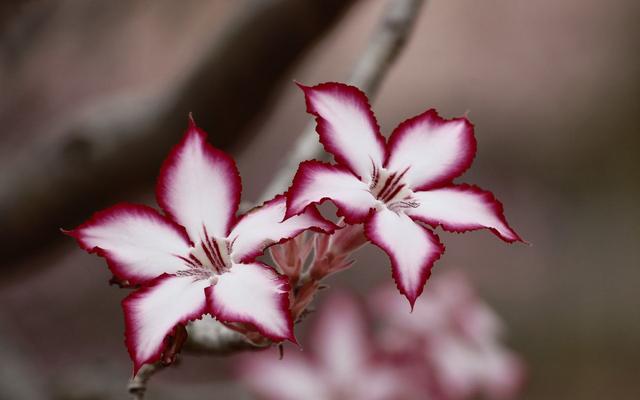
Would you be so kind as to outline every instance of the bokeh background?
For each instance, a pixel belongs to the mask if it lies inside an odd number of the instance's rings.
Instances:
[[[384,10],[385,1],[281,0],[247,1],[4,1],[0,7],[0,399],[121,399],[132,367],[123,344],[123,320],[119,303],[125,292],[106,284],[110,276],[103,260],[82,252],[56,229],[73,227],[94,211],[120,200],[153,203],[152,187],[163,156],[184,130],[189,110],[215,143],[235,155],[244,181],[243,199],[250,202],[256,199],[309,120],[294,79],[308,84],[346,79]],[[462,235],[439,233],[448,249],[433,273],[455,268],[468,274],[482,295],[507,322],[510,345],[528,362],[530,377],[521,399],[640,399],[640,306],[637,294],[640,281],[640,182],[638,117],[640,109],[639,1],[553,0],[527,1],[497,0],[431,0],[424,7],[406,48],[387,76],[373,104],[384,133],[389,133],[397,123],[432,106],[449,118],[467,113],[475,124],[479,147],[474,167],[458,181],[475,183],[494,192],[504,204],[509,221],[532,245],[506,245],[485,231]],[[227,358],[183,356],[181,364],[154,377],[148,395],[150,399],[251,398],[232,378]],[[333,278],[329,284],[364,293],[391,277],[385,254],[369,247],[361,252],[355,267]]]

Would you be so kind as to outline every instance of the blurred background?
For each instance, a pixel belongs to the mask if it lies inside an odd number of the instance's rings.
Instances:
[[[255,201],[310,119],[294,79],[307,84],[346,80],[384,10],[386,1],[292,0],[234,1],[135,1],[125,2],[26,0],[0,4],[0,399],[122,399],[132,366],[123,343],[122,290],[106,285],[110,275],[103,260],[83,252],[57,229],[73,227],[101,208],[122,200],[154,204],[153,187],[161,161],[185,129],[189,110],[214,143],[235,156],[243,178],[243,200]],[[639,2],[632,0],[449,1],[431,0],[423,7],[407,46],[383,82],[373,106],[385,135],[403,120],[434,106],[447,118],[467,114],[475,125],[479,146],[474,167],[457,181],[474,183],[493,192],[503,202],[510,224],[533,245],[506,245],[485,230],[461,235],[438,232],[447,249],[433,273],[456,269],[466,273],[485,300],[502,316],[509,330],[509,345],[528,363],[529,381],[521,399],[640,399],[640,310],[637,287],[640,282],[640,166],[638,160],[640,137],[636,121],[640,111]],[[231,379],[229,358],[183,356],[179,368],[171,368],[154,377],[148,393],[149,399],[250,399],[245,389]],[[332,278],[329,285],[365,293],[391,276],[387,258],[380,250],[369,247],[361,251],[355,267]]]

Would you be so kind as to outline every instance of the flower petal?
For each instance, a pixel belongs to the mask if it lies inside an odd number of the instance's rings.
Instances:
[[[331,199],[339,209],[339,214],[343,216],[348,223],[358,223],[364,221],[377,202],[371,194],[367,185],[356,177],[344,167],[332,165],[313,160],[301,163],[295,176],[292,185],[287,194],[287,206],[286,219],[300,213],[311,204],[319,203],[327,199]]]
[[[241,188],[240,177],[235,163],[231,157],[206,142],[206,133],[197,127],[191,118],[188,129],[180,143],[174,147],[162,166],[156,190],[156,194],[159,205],[178,223],[184,226],[192,241],[196,242],[202,235],[204,226],[211,237],[226,237],[233,221],[239,203]]]
[[[408,168],[405,178],[414,190],[423,190],[450,182],[454,178],[460,175],[470,167],[476,152],[476,142],[473,130],[473,125],[465,118],[457,118],[449,120],[441,118],[435,110],[431,109],[400,124],[390,136],[388,145],[389,153],[386,168],[395,171],[403,171]]]
[[[164,349],[164,340],[177,324],[184,323],[202,316],[206,308],[205,288],[211,284],[208,280],[195,280],[191,277],[178,277],[170,275],[163,275],[146,287],[134,292],[124,299],[122,304],[125,315],[125,332],[127,348],[134,363],[134,375],[143,364],[158,361]]]
[[[420,205],[416,208],[407,208],[406,213],[413,218],[434,225],[441,225],[446,230],[460,232],[484,228],[488,228],[501,238],[507,242],[522,241],[520,237],[509,227],[504,216],[502,204],[489,192],[472,185],[453,185],[439,189],[415,192],[413,196]]]
[[[262,254],[266,247],[291,238],[308,229],[323,232],[333,232],[337,227],[322,217],[315,207],[306,208],[303,213],[284,220],[286,209],[286,197],[279,195],[273,199],[249,211],[241,217],[229,235],[229,240],[232,244],[231,257],[234,262],[247,262]]]
[[[260,263],[253,263],[249,264],[234,264],[229,271],[219,276],[217,283],[206,290],[210,313],[222,322],[233,322],[248,323],[254,325],[261,334],[274,341],[281,341],[287,339],[295,342],[293,334],[293,322],[289,310],[289,283],[286,277],[278,275],[272,268]]]
[[[373,166],[381,167],[385,157],[385,142],[365,94],[355,87],[339,83],[326,83],[311,87],[299,85],[304,92],[308,112],[316,116],[317,125],[316,129],[326,150],[335,156],[336,161],[348,167],[357,175],[365,181],[372,176]]]
[[[241,375],[243,380],[252,391],[264,398],[272,400],[298,400],[302,399],[315,400],[328,400],[331,395],[331,388],[327,385],[321,370],[316,369],[312,363],[295,352],[288,352],[284,358],[279,360],[275,354],[266,351],[245,356],[241,365]]]
[[[393,276],[400,292],[407,297],[412,307],[423,289],[433,264],[441,255],[444,251],[444,247],[434,233],[416,223],[403,213],[399,213],[383,208],[375,213],[365,225],[365,233],[372,242],[382,248],[391,258]]]
[[[513,398],[521,386],[525,375],[525,370],[520,360],[512,353],[497,343],[482,347],[476,347],[454,335],[435,337],[430,350],[430,356],[440,388],[449,398],[464,398],[475,397],[481,394],[487,398]]]
[[[371,360],[370,339],[367,335],[367,327],[364,318],[364,311],[360,309],[353,299],[346,294],[337,294],[329,298],[327,302],[323,304],[311,337],[313,349],[324,370],[330,373],[334,382],[347,386],[367,367]]]
[[[150,207],[125,203],[122,203],[94,214],[92,218],[75,229],[67,233],[76,239],[81,247],[87,251],[105,257],[114,275],[120,279],[136,284],[151,280],[165,273],[173,273],[185,268],[183,261],[177,257],[188,253],[190,245],[184,229],[166,218]]]

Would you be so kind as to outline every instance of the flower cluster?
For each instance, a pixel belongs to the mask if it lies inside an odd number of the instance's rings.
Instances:
[[[361,400],[459,400],[475,398],[479,395],[494,399],[511,398],[518,393],[525,374],[520,359],[503,346],[500,340],[502,333],[500,321],[494,312],[475,295],[464,277],[457,274],[446,274],[433,280],[429,291],[417,301],[414,313],[402,312],[404,306],[392,288],[384,286],[368,303],[370,314],[374,314],[377,327],[376,333],[372,335],[373,327],[365,312],[353,298],[344,294],[336,294],[329,297],[320,310],[311,328],[308,352],[287,352],[281,361],[273,353],[265,352],[247,355],[239,360],[238,376],[259,398],[283,400],[311,399],[316,400],[346,399]]]
[[[287,339],[295,343],[293,325],[303,314],[325,277],[353,265],[352,252],[370,240],[390,256],[395,283],[413,307],[423,289],[433,264],[445,249],[430,226],[458,232],[486,227],[508,243],[521,239],[505,222],[501,204],[491,194],[471,185],[454,185],[452,181],[470,166],[476,147],[472,125],[464,118],[444,120],[433,109],[399,124],[386,144],[365,95],[355,87],[337,83],[327,83],[312,87],[302,86],[309,112],[317,117],[317,131],[326,150],[335,156],[336,165],[307,160],[300,165],[289,191],[237,217],[242,184],[234,160],[206,142],[206,134],[190,119],[186,135],[163,162],[155,194],[161,212],[147,206],[123,203],[100,212],[69,233],[82,248],[105,258],[117,283],[138,289],[123,300],[126,343],[136,371],[144,364],[161,360],[168,347],[184,336],[184,325],[206,314],[250,338],[261,337],[277,343]],[[333,200],[342,219],[335,224],[324,218],[314,206],[325,199]],[[268,246],[285,242],[271,252],[274,268],[257,260]]]
[[[379,333],[378,342],[385,353],[392,355],[397,362],[414,364],[413,369],[430,378],[422,381],[433,399],[469,399],[481,395],[485,398],[497,399],[512,398],[521,387],[525,376],[524,366],[520,359],[500,342],[505,332],[502,322],[492,309],[478,297],[465,276],[459,272],[447,272],[430,283],[429,289],[417,302],[414,312],[410,314],[401,312],[404,306],[392,288],[382,288],[370,300],[369,305],[373,312],[383,323]]]

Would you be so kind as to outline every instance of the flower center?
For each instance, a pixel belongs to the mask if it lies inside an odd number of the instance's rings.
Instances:
[[[412,197],[413,192],[403,180],[404,176],[408,170],[408,168],[401,172],[391,172],[383,168],[374,167],[373,174],[369,188],[373,196],[392,210],[396,210],[400,208],[412,207],[414,208],[418,206],[416,202]]]
[[[229,270],[230,266],[230,243],[225,239],[212,237],[207,234],[206,228],[203,228],[203,233],[199,241],[191,250],[187,257],[180,257],[188,268],[186,271],[180,271],[179,275],[185,275],[194,276],[201,279],[214,279],[216,275],[219,275]]]

